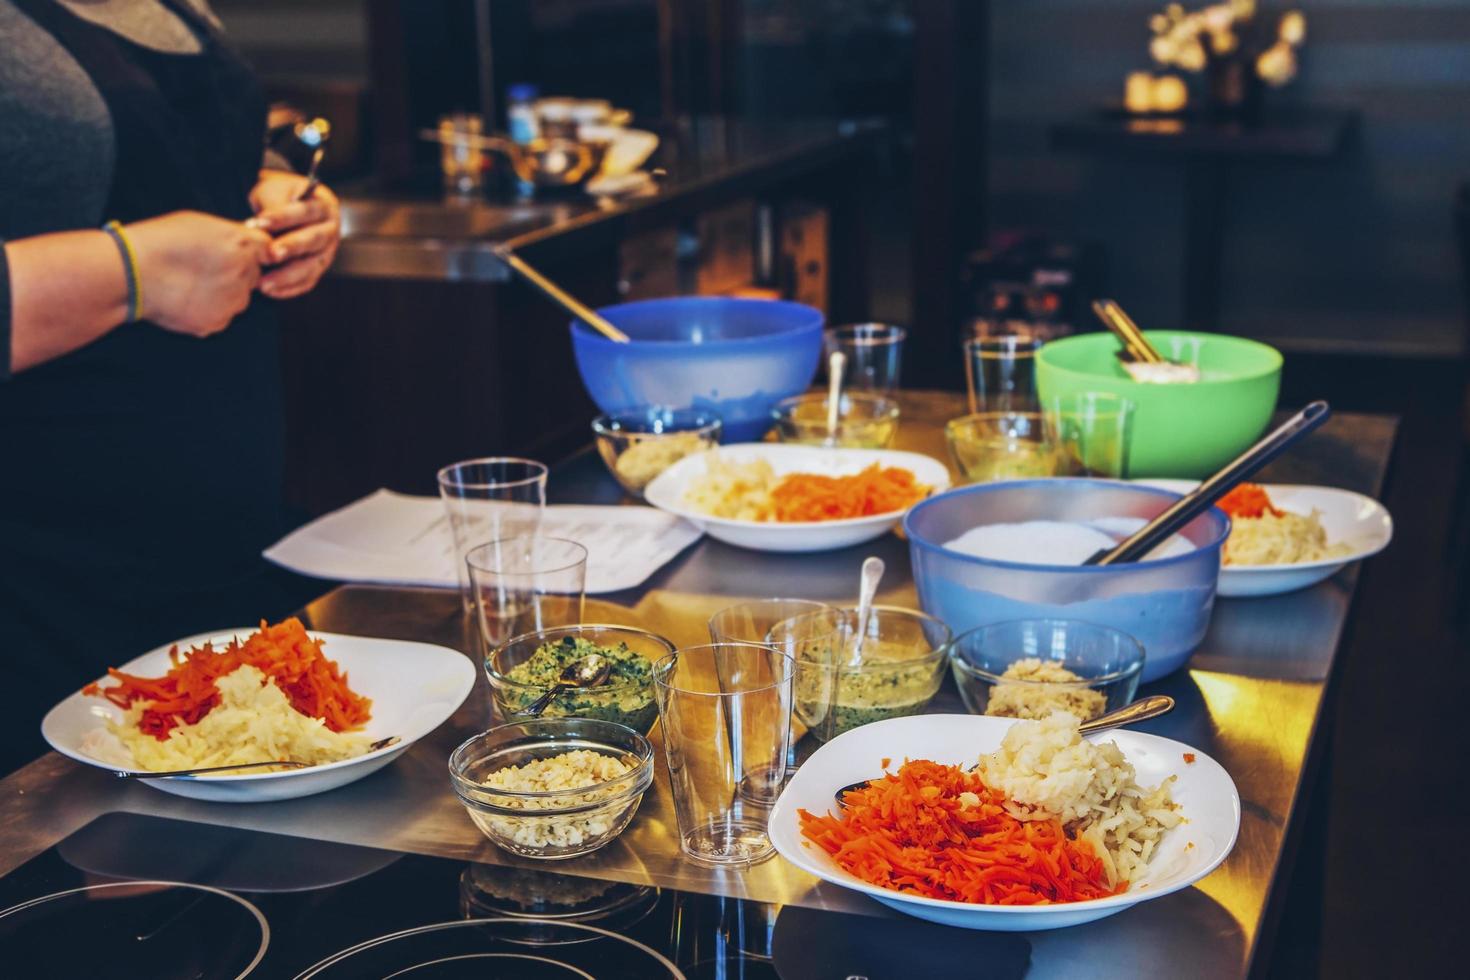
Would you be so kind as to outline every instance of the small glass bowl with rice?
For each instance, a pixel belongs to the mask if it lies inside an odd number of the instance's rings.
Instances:
[[[496,845],[512,853],[529,858],[559,860],[589,853],[611,842],[626,828],[653,779],[653,751],[643,735],[617,723],[579,718],[561,718],[509,723],[471,737],[450,755],[449,770],[455,792],[478,828]]]
[[[959,635],[951,645],[950,656],[955,682],[970,713],[1039,721],[1060,709],[1084,722],[1125,705],[1134,699],[1146,656],[1139,642],[1122,631],[1087,622],[1055,619],[1028,619],[981,626]]]
[[[822,613],[809,614],[775,626],[767,640],[780,647],[797,661],[793,698],[796,717],[818,741],[825,742],[846,731],[877,721],[921,713],[932,699],[942,683],[952,633],[942,621],[921,612],[886,606],[873,606],[862,643],[855,642],[856,609],[839,610],[843,628],[814,640],[802,639],[811,633],[802,629],[802,620]],[[786,641],[795,635],[797,643]]]
[[[719,444],[722,431],[722,421],[714,414],[699,409],[677,409],[655,406],[614,415],[608,414],[597,417],[591,424],[598,452],[612,475],[627,493],[640,501],[647,484],[676,462],[688,456],[715,448]]]
[[[531,719],[527,710],[553,686],[564,668],[594,653],[612,662],[611,671],[606,682],[595,687],[567,690],[551,702],[542,713],[544,718],[571,717],[598,719],[624,725],[646,735],[657,719],[652,670],[653,663],[675,651],[674,645],[662,636],[629,626],[584,624],[537,631],[514,637],[492,651],[483,664],[493,699],[501,717],[507,721]]]

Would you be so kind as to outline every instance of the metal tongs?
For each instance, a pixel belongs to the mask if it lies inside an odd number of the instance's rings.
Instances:
[[[1093,301],[1092,307],[1095,314],[1119,340],[1123,349],[1116,354],[1124,368],[1135,381],[1147,383],[1176,382],[1192,383],[1200,380],[1199,369],[1194,365],[1168,359],[1159,353],[1138,326],[1119,304],[1109,298]]]
[[[1318,400],[1310,404],[1148,523],[1137,532],[1112,548],[1098,551],[1085,561],[1083,565],[1107,565],[1138,561],[1205,511],[1238,484],[1277,457],[1301,438],[1321,425],[1331,415],[1328,402]]]
[[[1120,305],[1111,299],[1101,299],[1093,301],[1092,308],[1095,314],[1115,335],[1122,344],[1127,357],[1136,363],[1167,363],[1166,359],[1154,348],[1137,325],[1122,309]]]

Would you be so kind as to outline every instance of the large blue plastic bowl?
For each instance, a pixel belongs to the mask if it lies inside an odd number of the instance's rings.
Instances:
[[[805,391],[814,379],[821,352],[824,317],[818,309],[791,302],[711,297],[674,297],[604,307],[597,311],[631,338],[627,345],[610,341],[578,321],[571,324],[572,344],[580,376],[594,402],[606,413],[616,414],[651,405],[709,410],[722,418],[725,442],[744,442],[759,439],[772,424],[771,409],[780,399]]]
[[[923,610],[947,623],[957,635],[975,627],[1021,619],[1072,619],[1109,626],[1134,636],[1146,649],[1141,682],[1152,681],[1181,668],[1205,635],[1215,599],[1223,544],[1231,529],[1228,517],[1215,507],[1186,526],[1181,534],[1196,546],[1190,553],[1159,560],[1091,567],[1024,564],[984,559],[947,550],[943,544],[978,526],[1034,520],[1084,521],[1104,517],[1138,517],[1150,520],[1180,496],[1157,488],[1091,479],[1043,479],[973,485],[937,495],[915,506],[904,519],[918,595]]]

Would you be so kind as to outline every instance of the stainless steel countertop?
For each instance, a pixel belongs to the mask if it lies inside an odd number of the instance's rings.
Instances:
[[[1176,697],[1178,710],[1141,728],[1192,744],[1216,758],[1234,777],[1244,804],[1240,840],[1223,866],[1196,886],[1086,926],[1028,936],[1033,946],[1031,976],[1238,976],[1248,969],[1272,888],[1280,879],[1284,835],[1295,809],[1324,694],[1357,580],[1354,568],[1308,591],[1272,599],[1218,601],[1209,636],[1187,669],[1144,689]],[[127,811],[488,863],[527,864],[496,850],[470,823],[448,785],[444,760],[456,743],[493,723],[484,678],[453,720],[380,773],[334,792],[296,801],[256,805],[209,804],[177,798],[50,754],[0,782],[0,873],[6,873],[106,811]],[[589,601],[589,618],[636,624],[663,633],[680,644],[703,641],[706,616],[737,598],[781,594],[850,601],[862,557],[877,552],[889,563],[881,602],[916,606],[904,542],[891,535],[870,546],[820,555],[782,557],[754,554],[705,539],[635,590]],[[666,774],[660,764],[657,779],[629,830],[608,848],[584,858],[560,862],[549,870],[872,915],[891,914],[866,898],[816,882],[778,858],[739,873],[704,870],[680,859]],[[469,651],[476,647],[455,595],[439,591],[346,586],[309,605],[310,626],[322,630],[434,642]],[[1386,474],[1396,430],[1394,419],[1343,414],[1267,472],[1269,481],[1327,483],[1376,495]],[[906,396],[900,446],[944,457],[939,424],[963,410],[957,396],[921,392]],[[585,453],[553,472],[553,497],[561,501],[614,502],[619,494],[595,457]],[[956,697],[948,688],[935,703],[935,710],[958,710]]]

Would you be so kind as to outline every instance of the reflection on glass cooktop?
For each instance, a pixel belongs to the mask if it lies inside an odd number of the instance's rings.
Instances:
[[[30,978],[149,978],[153,980],[410,977],[414,980],[467,977],[524,980],[656,980],[661,977],[719,980],[880,980],[952,973],[969,977],[1022,977],[1029,959],[1029,945],[1022,937],[954,930],[906,919],[842,915],[571,876],[548,870],[476,864],[128,814],[107,814],[0,880],[0,973]]]

